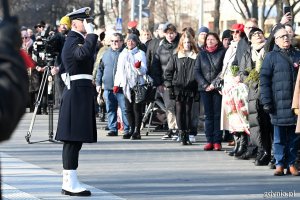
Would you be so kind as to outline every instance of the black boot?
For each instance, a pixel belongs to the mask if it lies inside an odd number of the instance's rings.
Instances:
[[[271,159],[271,157],[270,153],[268,153],[265,151],[259,151],[255,160],[255,163],[253,163],[257,166],[264,166],[268,165]]]
[[[141,138],[140,132],[140,128],[138,127],[137,126],[134,130],[134,132],[131,137],[131,140],[140,140]]]
[[[237,152],[239,148],[240,144],[240,138],[238,134],[236,135],[234,135],[235,144],[234,148],[230,151],[228,153],[229,156],[234,156]]]
[[[100,119],[101,122],[105,122],[105,112],[102,112],[102,115]]]
[[[192,145],[192,144],[189,139],[189,132],[185,131],[180,131],[179,130],[179,134],[181,132],[182,144],[183,145]]]
[[[258,147],[252,144],[253,145],[250,145],[247,147],[247,151],[240,156],[238,157],[237,158],[241,160],[248,160],[252,158],[255,158],[258,152]]]
[[[240,145],[237,151],[234,155],[236,157],[238,157],[245,153],[247,151],[248,141],[248,137],[246,133],[241,133],[240,141]]]
[[[132,136],[135,130],[135,127],[134,126],[130,126],[129,131],[128,133],[124,133],[123,138],[124,139],[130,139]]]

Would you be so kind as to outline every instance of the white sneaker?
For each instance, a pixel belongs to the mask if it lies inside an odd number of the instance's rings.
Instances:
[[[178,135],[173,135],[172,137],[172,141],[173,139],[174,141],[178,139]]]
[[[165,135],[160,139],[165,140],[170,140],[171,138],[171,136],[169,135]]]
[[[196,139],[194,135],[189,135],[189,139],[191,143],[195,143],[196,141]]]

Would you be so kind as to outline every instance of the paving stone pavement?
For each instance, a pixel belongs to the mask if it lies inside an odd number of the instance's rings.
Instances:
[[[62,178],[61,174],[62,170],[61,157],[62,144],[47,141],[40,143],[28,144],[25,139],[32,117],[32,113],[26,113],[9,141],[0,143],[2,184],[2,198],[6,200],[11,199],[91,199],[116,200],[123,199],[144,200],[149,199],[154,200],[192,200],[197,199],[202,200],[225,199],[229,200],[276,199],[300,199],[300,178],[291,176],[277,177],[273,176],[273,171],[266,166],[258,167],[253,165],[253,160],[237,160],[228,156],[222,151],[203,151],[204,135],[200,132],[197,137],[197,142],[188,146],[183,146],[176,142],[160,140],[164,132],[150,132],[147,137],[144,130],[141,141],[123,140],[120,133],[118,137],[107,137],[104,129],[105,123],[97,121],[98,131],[98,142],[93,144],[84,144],[80,154],[80,161],[78,170],[79,178],[92,192],[92,196],[83,198],[64,196],[60,194]],[[37,115],[30,141],[33,142],[48,139],[48,115]],[[54,130],[56,129],[57,115],[57,110],[54,114]],[[230,148],[225,145],[224,149]]]

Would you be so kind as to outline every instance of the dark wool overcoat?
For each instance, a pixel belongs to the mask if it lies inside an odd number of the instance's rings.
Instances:
[[[94,87],[91,80],[85,79],[71,81],[71,86],[70,90],[65,87],[62,96],[56,136],[56,140],[67,141],[75,141],[91,143],[92,142],[97,142],[97,134],[95,114],[94,97]],[[92,75],[93,67],[93,56],[95,52],[95,48],[97,41],[97,35],[93,34],[88,34],[85,40],[82,35],[73,31],[70,31],[66,39],[62,52],[62,63],[65,69],[70,75],[87,74]]]

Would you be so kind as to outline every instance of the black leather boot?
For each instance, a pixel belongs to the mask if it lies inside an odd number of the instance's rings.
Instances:
[[[240,139],[239,135],[234,135],[235,145],[233,149],[231,151],[227,152],[229,156],[234,156],[237,152],[239,148],[240,144]]]
[[[240,145],[237,151],[234,155],[236,157],[238,157],[245,153],[247,151],[248,141],[248,137],[246,133],[241,133],[240,141]]]
[[[253,163],[257,166],[264,166],[268,165],[271,160],[271,156],[269,152],[268,154],[266,151],[260,151],[257,156],[255,160],[255,163]]]
[[[189,139],[189,132],[185,131],[180,131],[179,130],[179,134],[181,132],[182,144],[183,145],[192,145],[192,144]]]
[[[138,127],[137,126],[134,130],[134,132],[131,137],[131,140],[140,140],[141,138],[140,132],[140,128]]]

